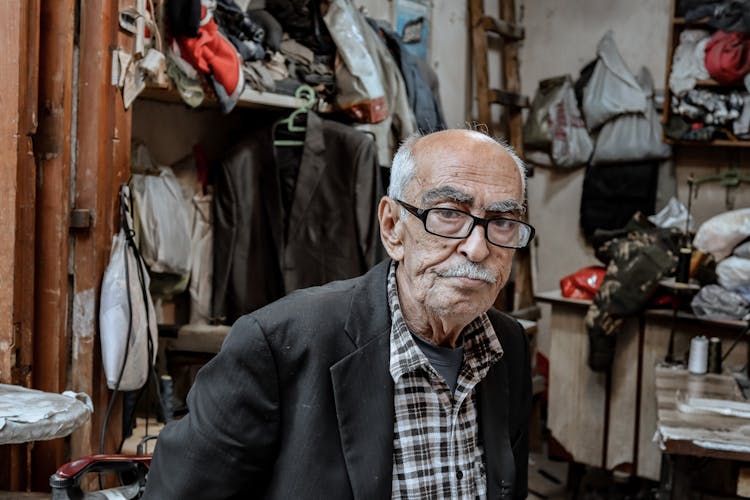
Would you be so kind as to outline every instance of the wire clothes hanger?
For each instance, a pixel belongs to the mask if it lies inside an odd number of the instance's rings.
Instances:
[[[304,146],[304,140],[294,139],[276,139],[278,132],[285,133],[292,135],[297,133],[306,131],[305,125],[297,125],[296,120],[301,116],[303,116],[314,107],[317,101],[316,93],[314,89],[308,85],[300,85],[295,92],[295,97],[306,101],[300,107],[292,111],[289,116],[276,122],[273,127],[273,145],[278,147],[297,146]]]

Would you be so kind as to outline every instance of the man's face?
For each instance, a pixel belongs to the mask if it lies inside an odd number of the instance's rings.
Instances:
[[[474,227],[470,235],[463,239],[450,239],[427,233],[421,221],[410,214],[403,214],[399,223],[402,247],[399,269],[399,295],[409,294],[410,299],[429,317],[445,318],[467,323],[490,308],[509,277],[514,250],[489,244],[483,227]],[[417,165],[415,178],[408,184],[403,201],[420,208],[444,207],[462,210],[483,218],[500,216],[518,218],[522,200],[521,175],[515,162],[501,147],[480,134],[463,131],[449,131],[424,137],[414,149]],[[466,273],[457,270],[468,265],[486,276],[482,279],[448,276]]]

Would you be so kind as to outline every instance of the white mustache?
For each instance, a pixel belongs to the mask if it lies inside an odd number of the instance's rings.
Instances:
[[[491,284],[496,284],[497,278],[492,273],[483,266],[470,261],[466,261],[461,264],[438,272],[438,275],[444,277],[462,277],[481,280]]]

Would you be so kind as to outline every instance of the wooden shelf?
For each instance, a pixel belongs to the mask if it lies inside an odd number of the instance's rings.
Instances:
[[[724,139],[718,139],[710,141],[699,141],[677,140],[666,138],[664,138],[664,141],[669,144],[680,146],[696,147],[750,147],[750,141],[746,140],[738,140],[736,141]]]
[[[673,19],[673,24],[676,26],[707,26],[709,18],[702,18],[697,20],[691,21],[686,21],[684,17],[677,17]]]
[[[561,290],[553,290],[551,291],[539,292],[533,297],[538,301],[543,302],[568,304],[584,306],[588,307],[593,302],[589,300],[569,298],[562,296]]]

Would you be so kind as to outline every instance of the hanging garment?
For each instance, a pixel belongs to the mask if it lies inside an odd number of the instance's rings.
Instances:
[[[190,301],[190,324],[209,324],[211,319],[211,299],[213,279],[213,227],[212,214],[213,198],[210,193],[205,195],[197,194],[193,197],[192,201],[195,208],[195,212],[192,230],[191,247],[191,275],[189,287]]]
[[[410,106],[415,116],[418,129],[424,133],[445,129],[446,127],[442,112],[439,95],[430,88],[429,77],[423,72],[430,69],[428,64],[419,64],[420,59],[409,51],[400,36],[392,30],[386,22],[368,19],[368,23],[382,38],[398,66],[405,83]]]
[[[651,216],[654,212],[657,187],[656,183],[659,167],[657,162],[646,162],[644,163],[588,166],[584,175],[580,212],[580,223],[585,237],[589,241],[596,229],[612,230],[622,228],[637,211]]]
[[[677,254],[682,234],[680,230],[651,227],[639,213],[622,230],[597,233],[596,240],[605,242],[597,247],[596,255],[607,267],[606,274],[585,317],[585,324],[589,338],[589,350],[588,363],[591,369],[597,371],[607,371],[612,365],[616,341],[616,333],[620,330],[623,320],[628,316],[634,315],[644,307],[659,285],[659,280],[673,272],[677,262]]]
[[[286,155],[275,152],[271,128],[253,131],[246,141],[233,148],[218,170],[215,197],[214,281],[213,314],[230,322],[294,290],[361,274],[384,256],[379,237],[377,218],[377,205],[383,193],[375,145],[369,136],[340,123],[323,119],[310,111],[307,116],[306,133],[300,161],[280,160]]]

